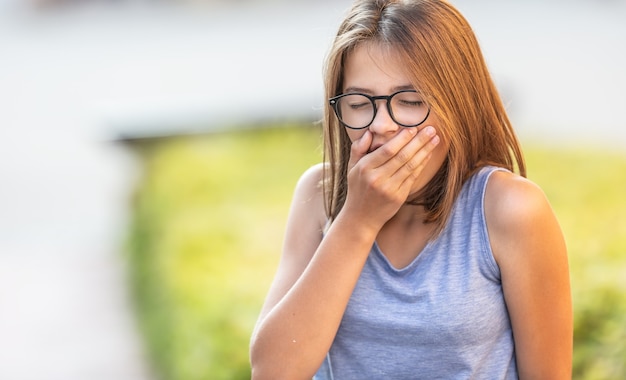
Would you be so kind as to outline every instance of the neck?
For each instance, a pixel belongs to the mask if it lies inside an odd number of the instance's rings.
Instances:
[[[405,203],[398,211],[390,220],[397,224],[404,225],[408,227],[418,224],[420,225],[425,224],[424,221],[426,220],[427,212],[424,206]]]

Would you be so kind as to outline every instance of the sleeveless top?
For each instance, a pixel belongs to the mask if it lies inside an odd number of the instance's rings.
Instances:
[[[501,168],[483,167],[466,182],[454,205],[448,222],[439,236],[429,242],[413,262],[401,269],[394,268],[375,243],[371,251],[345,311],[343,318],[329,353],[315,376],[315,380],[385,379],[518,379],[511,325],[504,298],[499,269],[491,250],[484,213],[484,195],[489,175]]]

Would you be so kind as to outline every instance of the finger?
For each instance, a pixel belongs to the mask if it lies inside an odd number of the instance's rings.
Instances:
[[[440,142],[440,138],[434,131],[426,131],[425,135],[415,139],[409,144],[407,146],[405,150],[411,151],[417,146],[418,148],[408,160],[401,166],[399,168],[393,176],[394,177],[403,182],[410,179],[414,180],[417,179],[431,157],[435,149]]]
[[[436,131],[431,125],[420,130],[413,128],[406,128],[389,141],[374,152],[378,155],[377,161],[374,166],[384,170],[389,176],[393,175],[404,167],[409,161],[414,160],[415,155],[426,146],[429,141],[436,135]]]
[[[370,148],[372,141],[372,133],[368,130],[358,139],[353,142],[351,146],[351,151],[350,158],[348,166],[349,169],[355,166],[358,161],[366,155]]]
[[[374,167],[380,167],[384,165],[395,157],[401,149],[405,147],[415,136],[417,133],[417,128],[404,128],[400,132],[384,144],[370,154],[368,158],[373,166]],[[392,173],[396,171],[393,169]]]
[[[417,136],[406,144],[392,159],[397,169],[396,170],[414,169],[424,157],[427,154],[432,151],[439,141],[436,130],[431,126],[427,126],[418,132]]]

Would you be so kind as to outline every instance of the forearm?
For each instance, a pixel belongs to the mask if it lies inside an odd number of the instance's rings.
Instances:
[[[375,229],[369,229],[350,216],[340,214],[327,233],[305,271],[283,298],[267,315],[260,323],[252,340],[251,349],[251,358],[254,378],[310,378],[318,368],[332,343],[346,307],[377,233]]]

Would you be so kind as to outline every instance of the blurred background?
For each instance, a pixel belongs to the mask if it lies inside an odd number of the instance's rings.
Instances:
[[[247,379],[247,340],[276,265],[292,189],[300,173],[321,159],[318,120],[322,105],[322,64],[332,37],[350,1],[223,0],[0,0],[0,379]],[[493,75],[528,154],[531,177],[545,189],[563,225],[570,250],[576,318],[575,379],[609,379],[626,377],[626,218],[626,73],[626,2],[618,0],[531,1],[453,0],[475,29]]]

